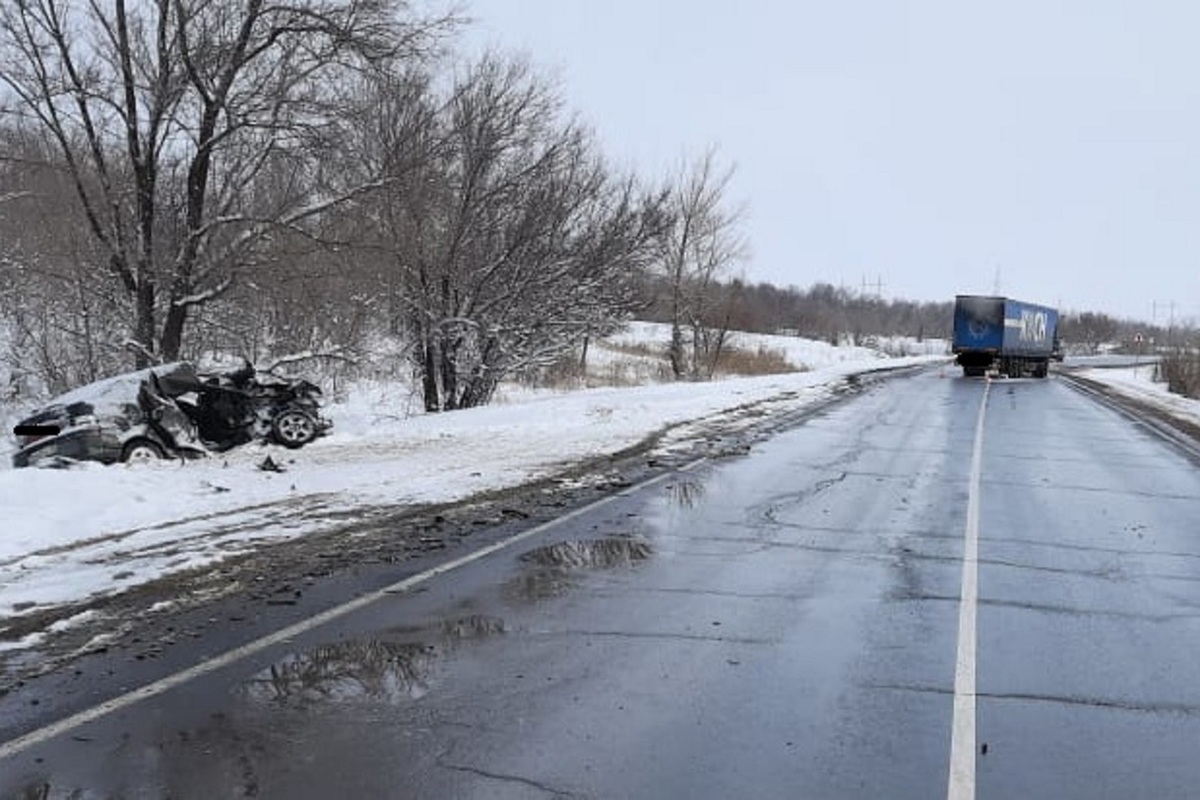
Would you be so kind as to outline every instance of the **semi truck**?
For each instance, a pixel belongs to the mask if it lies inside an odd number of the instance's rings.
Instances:
[[[982,376],[992,370],[1014,378],[1029,375],[1038,378],[1046,378],[1050,360],[1061,360],[1058,338],[1058,313],[1056,309],[1003,297],[970,295],[958,295],[955,302],[952,351],[965,376]]]

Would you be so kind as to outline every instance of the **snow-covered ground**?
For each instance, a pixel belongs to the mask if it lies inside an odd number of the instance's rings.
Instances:
[[[835,363],[872,361],[898,355],[917,356],[937,356],[949,353],[947,340],[930,338],[919,341],[905,337],[884,337],[875,339],[876,347],[834,346],[827,342],[795,336],[730,332],[728,345],[751,351],[762,349],[777,351],[795,368],[807,369]],[[669,340],[669,327],[663,324],[647,322],[631,322],[624,333],[612,337],[607,341],[614,345],[656,345],[664,347]]]
[[[265,543],[326,529],[400,505],[458,501],[484,491],[510,487],[556,473],[565,465],[622,450],[669,426],[677,426],[662,446],[687,437],[689,424],[756,402],[784,412],[824,399],[853,372],[930,360],[926,355],[890,360],[878,352],[857,348],[850,351],[790,337],[741,337],[743,346],[783,347],[796,373],[698,383],[665,382],[564,391],[529,390],[507,385],[491,406],[444,414],[419,414],[409,388],[393,384],[362,384],[324,411],[336,423],[332,434],[294,452],[268,445],[247,446],[203,462],[168,461],[140,466],[83,464],[67,469],[14,469],[0,464],[0,618],[18,616],[97,595],[119,592],[171,572],[199,568]],[[628,333],[623,345],[660,346],[665,340],[662,325]],[[599,344],[588,358],[601,373],[622,355],[610,345]],[[286,469],[282,472],[261,471],[257,466],[268,453]],[[0,648],[33,644],[29,640]]]
[[[1172,415],[1200,425],[1200,401],[1167,392],[1166,384],[1154,381],[1156,367],[1153,363],[1134,367],[1085,369],[1077,372],[1080,376],[1103,383],[1129,396],[1150,404]]]

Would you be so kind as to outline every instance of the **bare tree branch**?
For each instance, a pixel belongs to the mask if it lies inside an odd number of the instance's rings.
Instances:
[[[340,120],[350,100],[342,91],[354,75],[378,73],[429,56],[459,21],[453,16],[419,18],[403,0],[122,0],[61,3],[56,0],[13,0],[0,6],[0,85],[56,144],[93,238],[106,254],[106,263],[133,302],[132,336],[141,344],[139,362],[158,350],[169,360],[180,353],[190,310],[223,295],[273,232],[283,227],[296,231],[338,205],[375,188],[380,176],[367,174],[356,184],[340,181],[319,166],[338,144]]]

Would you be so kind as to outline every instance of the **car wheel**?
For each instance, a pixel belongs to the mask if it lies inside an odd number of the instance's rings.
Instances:
[[[133,464],[140,464],[149,463],[164,458],[163,448],[148,439],[136,439],[127,443],[122,450],[121,460],[126,463]]]
[[[277,442],[289,448],[299,448],[315,439],[318,432],[317,420],[305,411],[290,409],[276,416],[272,421],[272,433]]]

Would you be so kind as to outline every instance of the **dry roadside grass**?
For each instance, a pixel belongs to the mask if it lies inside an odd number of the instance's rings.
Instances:
[[[760,345],[753,350],[728,346],[722,353],[717,365],[716,373],[721,375],[742,376],[754,376],[782,374],[807,371],[807,368],[797,367],[788,361],[783,350]]]
[[[577,356],[568,357],[524,381],[525,386],[563,391],[580,388],[625,387],[674,381],[665,347],[651,344],[618,344],[606,343],[601,346],[609,356],[602,364],[590,364],[584,376]],[[783,350],[761,345],[754,349],[726,346],[714,370],[714,377],[744,377],[783,374],[806,371],[806,367],[797,367],[788,361]]]

